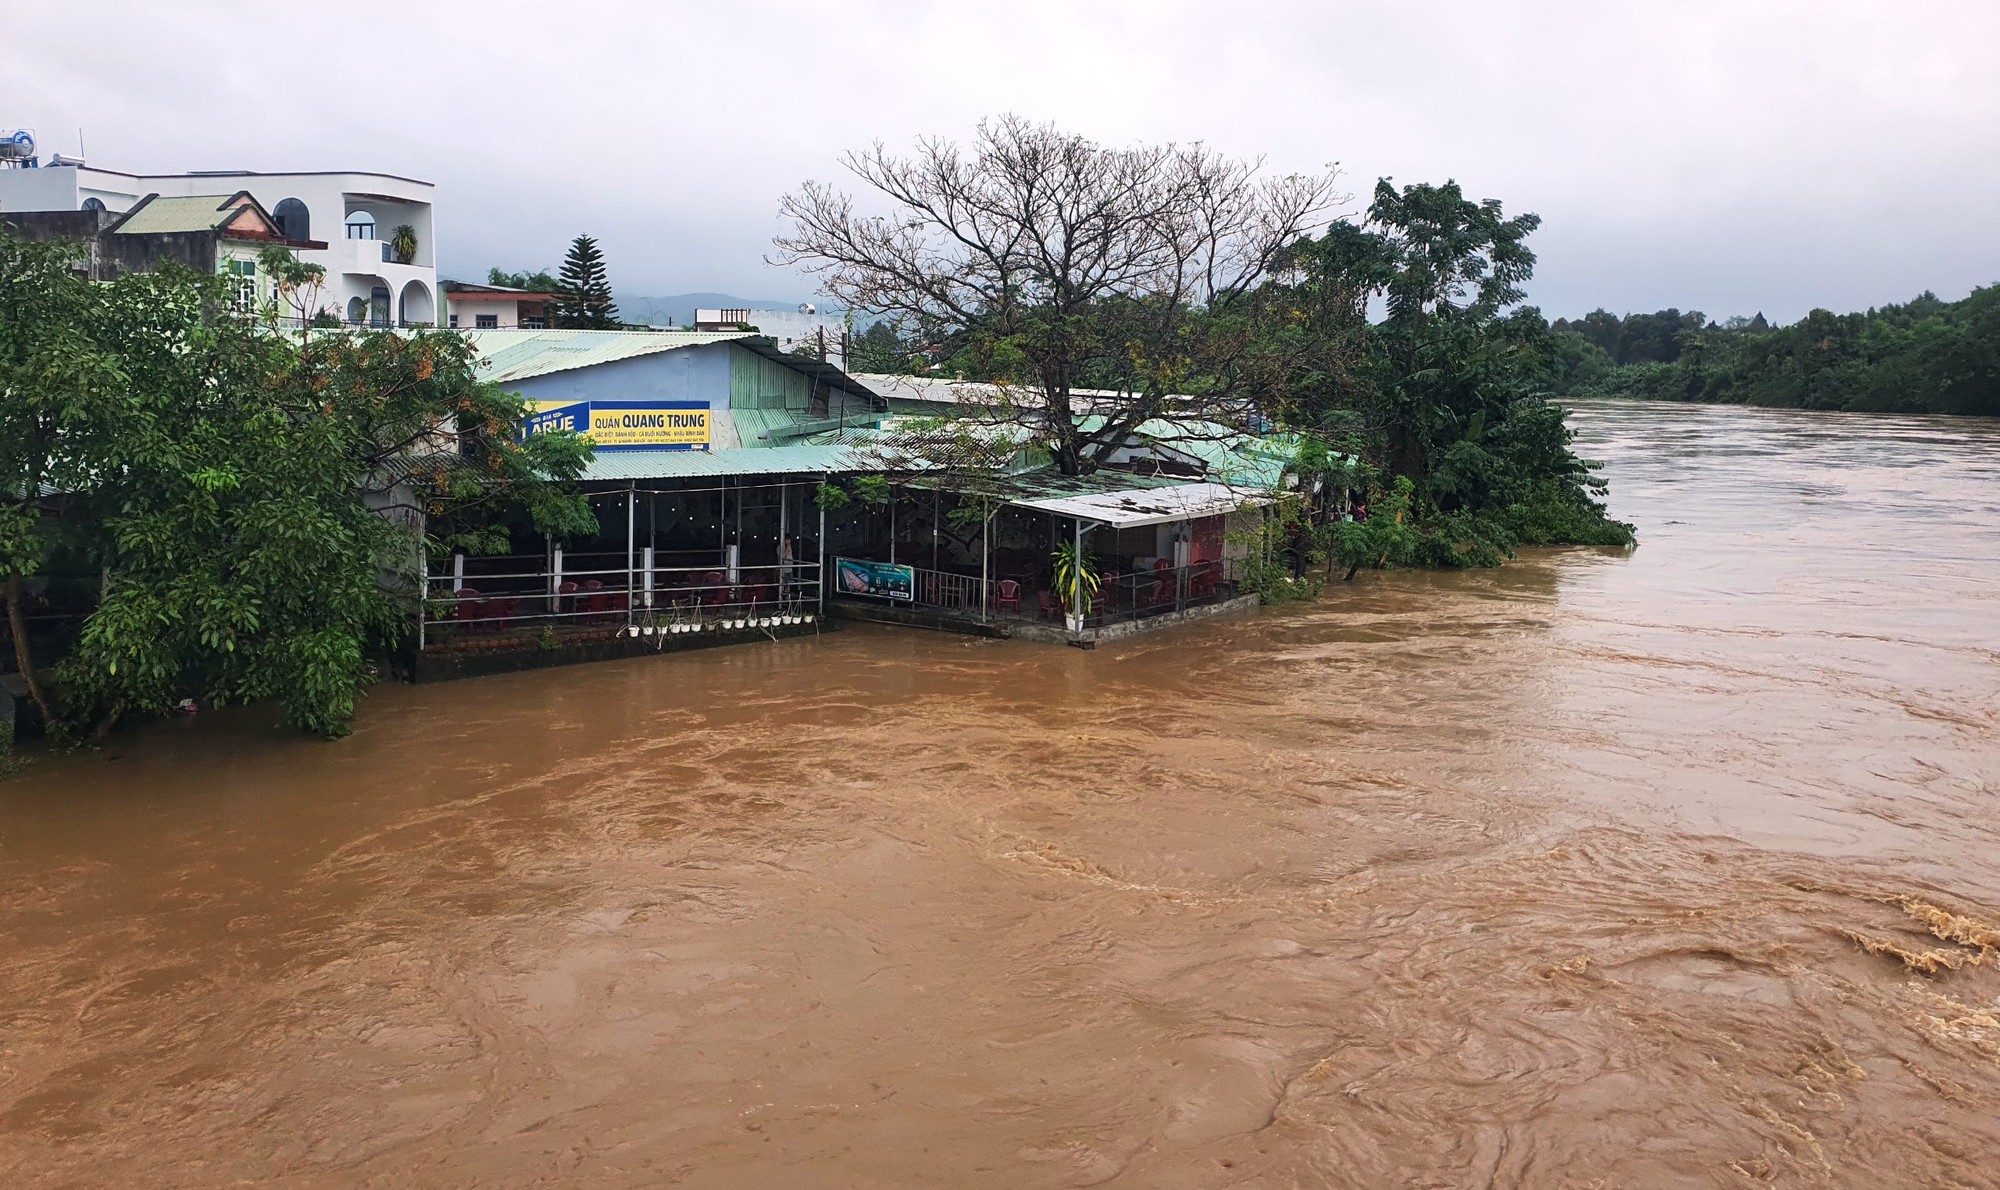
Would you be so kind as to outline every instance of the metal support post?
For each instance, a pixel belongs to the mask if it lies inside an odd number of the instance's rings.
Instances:
[[[1074,549],[1072,581],[1073,591],[1073,612],[1079,632],[1083,622],[1083,592],[1080,579],[1083,571],[1083,561],[1081,553],[1082,518],[1074,519],[1074,530],[1073,545]]]

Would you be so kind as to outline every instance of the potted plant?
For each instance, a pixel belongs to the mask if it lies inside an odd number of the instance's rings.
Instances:
[[[396,227],[393,231],[389,243],[398,263],[408,264],[412,262],[417,251],[418,243],[416,231],[412,225],[404,224]]]
[[[1063,542],[1053,554],[1053,589],[1063,609],[1067,629],[1072,632],[1080,632],[1083,626],[1079,608],[1087,607],[1098,589],[1100,580],[1092,559],[1078,550],[1074,542]]]

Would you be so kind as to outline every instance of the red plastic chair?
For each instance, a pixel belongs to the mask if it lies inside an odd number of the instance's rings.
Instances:
[[[1038,613],[1041,619],[1052,621],[1061,618],[1061,614],[1052,592],[1047,590],[1039,590],[1038,595]]]
[[[488,625],[479,622],[485,617],[485,605],[481,592],[468,586],[455,593],[449,618],[461,624],[467,633],[484,631]]]
[[[996,609],[1000,611],[1011,611],[1018,616],[1020,609],[1020,585],[1016,580],[1006,579],[998,583],[995,601]]]
[[[711,571],[702,576],[700,598],[701,603],[710,606],[721,606],[732,602],[732,593],[725,583],[725,576],[720,572]]]

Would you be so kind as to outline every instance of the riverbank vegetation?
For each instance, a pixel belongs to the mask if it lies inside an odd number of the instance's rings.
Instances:
[[[1560,388],[1563,394],[1848,411],[2000,416],[2000,286],[1990,286],[1952,303],[1927,293],[1910,302],[1840,316],[1818,308],[1790,326],[1772,326],[1760,315],[1714,323],[1697,311],[1672,310],[1619,317],[1600,310],[1574,322],[1558,321],[1552,328],[1562,362]]]
[[[17,671],[51,736],[74,739],[100,733],[123,716],[166,713],[185,697],[207,704],[273,700],[296,727],[332,737],[343,733],[375,663],[413,624],[415,591],[405,586],[421,550],[473,546],[514,516],[560,532],[595,524],[587,507],[564,486],[587,462],[588,447],[570,434],[520,438],[521,400],[475,380],[472,348],[451,333],[282,333],[274,310],[242,312],[224,279],[173,269],[96,284],[84,280],[74,244],[21,242],[0,233],[0,541],[0,564]],[[318,285],[320,274],[276,249],[261,264],[287,294]],[[31,630],[27,613],[32,600],[41,622],[64,631]]]
[[[778,262],[807,269],[846,307],[880,316],[856,346],[865,368],[990,381],[1002,396],[976,412],[1038,443],[1067,475],[1097,470],[1150,421],[1173,421],[1180,435],[1280,432],[1300,444],[1294,475],[1305,498],[1288,502],[1286,542],[1296,564],[1491,566],[1520,544],[1631,545],[1633,529],[1608,517],[1596,466],[1576,456],[1562,410],[1550,400],[1564,374],[1563,344],[1521,296],[1536,259],[1525,243],[1540,219],[1467,198],[1457,185],[1378,185],[1363,215],[1329,219],[1345,202],[1331,174],[1264,179],[1256,164],[1174,145],[1108,149],[1051,127],[1009,118],[982,125],[971,146],[927,139],[906,159],[879,147],[846,158],[876,216],[836,187],[811,182],[782,204],[793,228],[777,240]],[[1348,491],[1360,490],[1359,508],[1396,506],[1397,548],[1375,549],[1376,531],[1351,528]]]

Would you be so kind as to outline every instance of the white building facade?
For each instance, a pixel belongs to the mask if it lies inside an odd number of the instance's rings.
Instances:
[[[698,308],[695,313],[695,329],[717,331],[734,329],[740,325],[753,326],[762,334],[774,339],[782,350],[819,356],[823,349],[825,362],[843,367],[846,342],[845,320],[821,314],[812,304],[801,304],[795,311]]]
[[[0,169],[0,211],[78,210],[94,207],[121,214],[154,192],[165,198],[248,191],[271,213],[289,239],[322,241],[325,248],[299,250],[299,259],[325,267],[326,281],[319,307],[347,323],[414,326],[440,323],[432,183],[390,175],[356,172],[259,173],[246,171],[211,171],[166,175],[135,175],[70,163],[34,168]],[[415,236],[406,259],[394,249],[395,230],[407,226]]]

